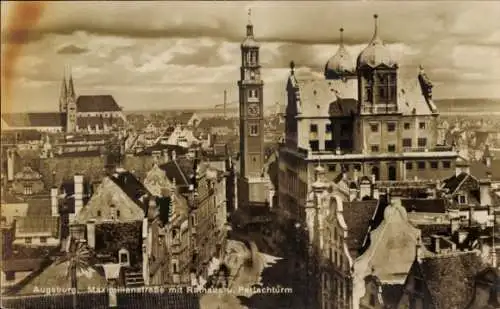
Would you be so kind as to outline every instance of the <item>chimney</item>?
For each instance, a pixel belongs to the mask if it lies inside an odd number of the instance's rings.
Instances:
[[[91,248],[95,248],[95,220],[93,219],[87,221],[87,242],[89,247]]]
[[[163,156],[164,162],[162,163],[168,163],[169,159],[168,149],[164,149],[163,152]]]
[[[15,151],[12,149],[8,149],[7,152],[7,180],[9,181],[13,181],[14,179],[14,171],[15,155]]]
[[[460,224],[460,219],[459,217],[455,217],[450,219],[451,228],[451,232],[452,234],[459,230]]]
[[[440,236],[436,235],[432,234],[434,235],[431,235],[431,239],[432,251],[437,254],[439,254],[441,250],[440,249]]]
[[[142,237],[143,239],[147,239],[148,233],[148,219],[146,218],[143,219],[142,232]]]
[[[458,233],[458,243],[460,244],[465,243],[463,242],[467,239],[468,235],[468,232],[464,230],[460,230]]]
[[[56,187],[52,187],[51,190],[51,212],[52,216],[59,216],[58,203],[58,188]]]
[[[379,200],[380,196],[378,186],[375,184],[373,184],[372,186],[373,190],[372,188],[373,192],[372,190],[373,195],[373,199]]]
[[[362,180],[360,184],[360,198],[361,200],[366,197],[372,198],[372,194],[371,189],[372,185],[366,178]]]
[[[358,183],[358,177],[359,171],[355,168],[354,167],[353,176],[353,181],[356,183]]]
[[[487,179],[488,180],[481,180],[479,181],[480,193],[480,205],[483,206],[488,206],[492,205],[491,190],[491,180]]]
[[[471,206],[469,208],[469,227],[472,227],[473,226],[474,218],[474,208],[475,207]]]
[[[153,160],[156,165],[160,163],[161,151],[157,150],[156,150],[152,152]]]
[[[74,203],[75,207],[74,211],[74,219],[78,215],[81,210],[83,206],[83,175],[76,174],[75,176],[74,174]]]
[[[373,174],[371,176],[371,182],[374,183],[376,182],[376,176],[377,175]]]
[[[417,238],[416,249],[416,258],[417,262],[421,263],[424,256],[423,251],[423,245],[421,243],[421,238],[419,237]]]

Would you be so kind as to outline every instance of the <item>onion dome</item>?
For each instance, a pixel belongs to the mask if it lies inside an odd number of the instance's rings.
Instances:
[[[343,33],[344,29],[342,27],[340,30],[340,43],[339,47],[337,51],[327,62],[325,66],[325,78],[334,78],[339,77],[346,73],[353,73],[355,70],[353,62],[351,56],[348,52],[344,45],[343,38]]]
[[[359,68],[364,66],[368,66],[374,68],[380,65],[385,65],[389,67],[394,67],[398,64],[391,58],[391,55],[389,49],[383,42],[380,38],[378,32],[378,15],[374,15],[375,26],[373,38],[369,44],[359,55],[357,59],[357,67]]]
[[[251,21],[251,9],[249,9],[248,12],[248,22],[246,28],[246,37],[241,44],[241,47],[250,48],[255,47],[253,48],[257,48],[261,45],[255,40],[253,30],[253,25]]]

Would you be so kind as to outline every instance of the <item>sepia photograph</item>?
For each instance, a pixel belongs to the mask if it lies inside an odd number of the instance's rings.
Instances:
[[[236,1],[1,1],[1,98],[0,309],[500,309],[500,43],[500,1]]]

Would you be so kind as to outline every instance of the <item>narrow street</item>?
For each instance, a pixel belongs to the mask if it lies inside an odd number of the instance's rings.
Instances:
[[[246,308],[269,309],[283,309],[304,308],[304,298],[308,296],[299,293],[297,287],[303,285],[296,281],[295,273],[289,260],[267,254],[259,251],[258,245],[265,246],[268,244],[262,241],[262,237],[257,237],[257,235],[247,235],[245,242],[250,242],[254,250],[249,250],[243,241],[237,241],[231,240],[227,249],[226,263],[231,270],[231,276],[227,293],[222,293],[206,294],[201,297],[200,304],[202,309],[233,309]],[[259,288],[275,288],[275,291],[255,291]],[[253,257],[251,264],[247,262],[250,257]],[[249,239],[250,238],[255,239],[255,242]],[[266,252],[270,248],[266,248]]]

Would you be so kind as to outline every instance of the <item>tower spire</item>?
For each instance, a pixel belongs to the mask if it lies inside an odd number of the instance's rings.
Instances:
[[[247,31],[247,37],[253,37],[253,25],[251,21],[251,8],[249,8],[248,11],[248,22],[246,27]]]
[[[61,89],[59,101],[59,110],[61,113],[66,112],[67,102],[67,93],[68,95],[66,80],[66,68],[64,68],[62,81],[61,85]]]
[[[344,28],[340,28],[339,31],[340,29],[340,47],[343,47],[344,45],[344,38],[343,31],[344,33]]]
[[[381,42],[381,40],[379,36],[379,27],[378,14],[375,14],[373,15],[374,19],[374,32],[372,40],[372,44],[376,42]]]
[[[68,94],[71,99],[75,99],[75,93],[73,80],[72,76],[71,67],[69,70],[68,93]]]

